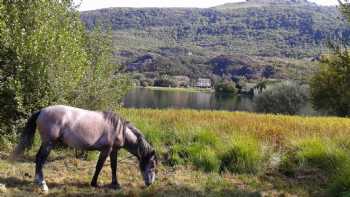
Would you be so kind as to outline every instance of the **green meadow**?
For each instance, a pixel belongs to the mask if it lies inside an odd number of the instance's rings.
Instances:
[[[157,173],[157,182],[149,188],[144,188],[141,176],[135,159],[131,157],[126,151],[122,151],[119,157],[118,174],[123,189],[118,191],[111,190],[103,187],[98,189],[90,188],[89,184],[97,158],[97,153],[91,152],[86,159],[75,159],[73,150],[58,148],[51,154],[44,171],[50,190],[49,195],[56,196],[204,196],[326,196],[350,196],[350,119],[331,117],[310,117],[256,114],[252,113],[211,111],[178,110],[123,109],[117,112],[133,123],[141,130],[156,149],[160,160]],[[3,146],[0,152],[0,183],[6,184],[6,188],[0,195],[11,196],[36,196],[40,193],[33,183],[34,175],[34,157],[39,145],[38,139],[35,147],[27,153],[27,157],[18,162],[13,163],[7,160],[11,147]],[[100,185],[106,185],[111,182],[109,160],[105,165],[99,181]]]

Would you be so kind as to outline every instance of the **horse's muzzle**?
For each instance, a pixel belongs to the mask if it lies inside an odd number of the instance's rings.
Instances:
[[[148,187],[153,184],[151,183],[145,183],[146,187]]]

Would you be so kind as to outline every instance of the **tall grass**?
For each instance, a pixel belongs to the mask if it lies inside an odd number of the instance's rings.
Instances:
[[[263,159],[263,154],[261,149],[261,145],[259,143],[255,138],[251,137],[240,136],[232,139],[232,143],[228,144],[227,150],[221,155],[221,162],[220,171],[228,171],[238,173],[257,173],[262,166],[264,166]]]
[[[223,172],[259,174],[267,173],[270,167],[272,159],[278,161],[273,167],[286,176],[293,176],[306,170],[313,170],[327,177],[329,184],[329,190],[335,195],[348,194],[349,190],[350,156],[350,119],[331,117],[310,117],[275,115],[266,115],[249,113],[233,112],[182,110],[123,109],[120,113],[135,124],[146,136],[156,148],[163,162],[172,165],[192,165],[206,172]],[[271,158],[271,155],[280,158]]]

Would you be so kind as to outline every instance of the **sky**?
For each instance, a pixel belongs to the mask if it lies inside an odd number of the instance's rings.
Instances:
[[[160,1],[152,0],[96,0],[73,0],[77,3],[81,2],[79,9],[81,11],[91,10],[103,8],[114,7],[196,7],[205,8],[223,4],[226,3],[239,2],[243,0],[158,0]],[[337,0],[309,0],[310,2],[314,2],[321,5],[337,5]]]

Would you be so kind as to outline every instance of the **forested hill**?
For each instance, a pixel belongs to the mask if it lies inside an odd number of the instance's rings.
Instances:
[[[325,44],[328,38],[336,36],[350,37],[350,30],[345,21],[341,17],[336,7],[319,6],[304,0],[248,0],[247,2],[226,4],[208,9],[186,8],[113,8],[82,12],[80,16],[90,30],[97,24],[101,24],[105,26],[111,26],[114,35],[117,59],[132,69],[147,71],[163,69],[167,71],[172,70],[172,74],[183,74],[197,72],[204,76],[208,68],[214,67],[207,63],[213,58],[223,55],[242,55],[256,60],[257,64],[261,63],[260,58],[301,59],[318,57],[321,52],[326,49]],[[170,66],[163,68],[155,63],[166,61]],[[173,67],[174,61],[181,69]],[[177,56],[179,60],[173,60],[171,56]],[[200,68],[197,70],[191,67]]]

